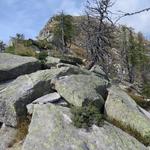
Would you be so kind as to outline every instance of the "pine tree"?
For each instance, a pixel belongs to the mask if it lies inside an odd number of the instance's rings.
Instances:
[[[136,67],[138,66],[139,62],[139,53],[138,44],[133,34],[133,31],[131,30],[129,30],[129,47],[128,51],[129,65],[130,66],[129,69],[129,77],[130,83],[134,83],[135,79]]]
[[[53,21],[56,22],[54,28],[54,40],[57,41],[57,45],[59,42],[60,48],[63,50],[61,51],[65,51],[67,47],[68,49],[71,45],[72,40],[75,34],[75,27],[73,23],[73,17],[70,15],[65,15],[62,11],[62,13],[57,15],[53,17]]]

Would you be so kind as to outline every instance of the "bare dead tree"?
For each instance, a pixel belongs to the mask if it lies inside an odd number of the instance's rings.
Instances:
[[[101,63],[102,66],[106,73],[107,71],[108,73],[108,59],[110,55],[109,53],[109,49],[111,46],[112,33],[114,29],[114,25],[110,16],[110,10],[108,10],[112,7],[113,3],[112,4],[111,0],[95,0],[89,1],[89,0],[87,1],[86,10],[86,20],[83,26],[86,33],[86,46],[88,54],[90,55],[93,62],[94,62],[93,64],[97,63]]]
[[[92,60],[92,64],[99,63],[100,63],[106,73],[110,72],[109,71],[109,65],[111,65],[109,61],[110,56],[110,52],[111,44],[114,38],[113,35],[113,33],[119,20],[125,17],[135,15],[150,10],[150,8],[148,8],[138,11],[130,13],[126,13],[122,12],[121,11],[117,18],[118,19],[114,19],[114,14],[111,10],[112,7],[115,3],[110,0],[87,0],[86,9],[86,16],[83,24],[82,25],[84,32],[85,30],[86,36],[86,48],[88,53]]]
[[[64,12],[62,11],[60,15],[61,19],[60,18],[61,22],[60,20],[61,24],[60,22],[61,28],[61,37],[62,47],[62,51],[65,52],[65,46],[64,33]]]

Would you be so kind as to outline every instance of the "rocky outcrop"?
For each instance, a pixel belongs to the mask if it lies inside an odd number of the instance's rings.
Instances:
[[[51,88],[50,87],[50,81],[58,74],[66,69],[67,68],[62,68],[58,69],[55,69],[40,71],[31,74],[18,77],[18,78],[11,83],[10,83],[8,87],[0,91],[0,122],[3,122],[8,125],[12,126],[16,126],[17,124],[17,119],[18,117],[26,114],[26,105],[30,103],[36,99],[48,93],[52,92]]]
[[[68,60],[61,63],[60,59],[49,57],[49,62],[47,58],[47,65],[52,69],[43,70],[28,74],[30,72],[21,72],[27,74],[18,77],[17,79],[5,81],[0,83],[0,150],[149,150],[143,144],[147,145],[150,144],[150,116],[149,112],[138,106],[127,93],[124,87],[121,89],[113,85],[108,92],[107,88],[110,86],[110,82],[105,73],[100,67],[96,65],[89,72],[89,70],[78,67],[78,63],[76,64],[68,63]],[[96,113],[95,119],[99,115],[104,116],[98,113],[103,113],[105,108],[106,115],[111,122],[104,121],[102,126],[92,125],[87,129],[75,127],[74,119],[71,113],[72,112],[72,106],[82,107],[87,108],[87,105],[93,103],[99,110],[96,109]],[[13,72],[13,68],[21,68],[24,64],[17,65],[10,69],[10,62],[6,67]],[[88,117],[84,111],[80,116],[85,115],[87,120]],[[28,67],[33,67],[32,62]],[[89,115],[94,112],[89,110]],[[27,134],[28,125],[30,127]],[[21,56],[13,56],[13,58]],[[77,62],[73,57],[73,61]],[[92,105],[91,109],[95,109]]]
[[[53,83],[55,86],[55,88],[60,95],[67,101],[71,104],[77,106],[82,106],[91,102],[95,104],[99,109],[103,107],[104,103],[104,98],[107,94],[107,82],[104,80],[92,74],[91,75],[79,74],[77,75],[73,75],[61,77],[54,80]]]
[[[40,64],[37,59],[30,57],[24,57],[10,54],[6,53],[0,53],[0,81],[7,81],[5,80],[13,79],[21,75],[31,73],[36,71],[40,69]]]
[[[111,121],[117,125],[118,125],[123,129],[128,131],[129,132],[144,143],[146,144],[150,144],[150,119],[140,110],[138,106],[130,96],[129,96],[123,91],[121,89],[114,86],[109,89],[109,94],[105,104],[105,110],[108,117]]]
[[[71,56],[64,55],[60,55],[59,58],[48,56],[46,59],[46,64],[45,62],[46,67],[51,68],[59,66],[57,65],[61,65],[72,66],[70,65],[74,66],[83,65],[83,63],[82,59]]]
[[[79,106],[81,106],[83,102],[94,101],[100,109],[104,104],[104,101],[102,97],[106,91],[107,83],[105,80],[101,79],[98,77],[93,75],[90,71],[82,69],[80,69],[77,67],[73,67],[71,68],[67,67],[63,67],[61,68],[53,69],[40,71],[31,74],[25,75],[19,77],[8,85],[7,86],[7,87],[0,91],[0,122],[2,122],[6,124],[6,125],[15,126],[17,125],[17,118],[23,115],[26,115],[27,111],[26,110],[26,105],[30,104],[31,103],[38,98],[46,94],[53,92],[52,88],[52,86],[54,90],[58,90],[58,93],[63,97],[70,103]],[[56,82],[52,84],[51,83],[52,78],[54,82],[54,77]]]
[[[137,140],[121,130],[110,124],[106,122],[104,124],[102,127],[98,127],[94,125],[93,126],[90,131],[86,131],[85,129],[78,129],[72,125],[71,114],[68,108],[52,105],[54,104],[47,104],[45,105],[34,105],[34,111],[31,123],[29,129],[29,133],[26,138],[24,143],[23,146],[22,150],[147,150],[146,147],[139,142]]]

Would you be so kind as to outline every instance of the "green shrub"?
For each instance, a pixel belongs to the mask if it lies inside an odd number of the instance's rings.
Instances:
[[[101,114],[99,109],[92,105],[88,105],[88,106],[81,107],[77,107],[75,106],[71,107],[72,119],[74,125],[78,128],[88,128],[92,126],[94,124],[98,125],[99,126],[101,125],[103,121],[103,117],[102,114]]]
[[[150,142],[149,138],[145,138],[144,140],[143,135],[140,134],[137,130],[133,128],[129,125],[124,125],[124,123],[116,120],[117,119],[114,119],[107,117],[106,120],[117,127],[121,129],[125,132],[134,137],[139,141],[142,143],[146,146],[148,146],[150,143]]]
[[[26,40],[22,41],[24,45],[24,46],[28,47],[33,46],[33,41],[31,40]]]
[[[33,44],[38,47],[38,48],[47,50],[48,48],[49,50],[53,49],[52,43],[51,43],[46,40],[37,40],[39,41],[34,41]]]
[[[149,98],[150,96],[150,84],[146,83],[145,85],[144,83],[143,92],[142,90],[143,95],[144,95]]]
[[[29,47],[25,47],[22,43],[18,43],[16,44],[14,45],[16,46],[10,46],[6,48],[5,52],[8,53],[9,53],[22,56],[28,56],[35,57],[36,56],[36,52],[31,48]]]
[[[46,60],[47,55],[48,57],[48,52],[44,51],[40,52],[38,55],[38,59],[41,61],[45,62]]]
[[[7,53],[15,54],[15,47],[14,46],[10,46],[6,48],[5,51]]]
[[[34,57],[36,56],[36,52],[31,48],[29,47],[25,47],[23,44],[19,43],[15,45],[15,54],[17,55],[24,56],[28,56],[31,57],[29,56]]]
[[[142,96],[145,94],[140,95],[136,95],[135,93],[128,91],[127,90],[127,94],[140,106],[146,109],[149,105],[150,103],[150,102],[145,99],[145,96]]]

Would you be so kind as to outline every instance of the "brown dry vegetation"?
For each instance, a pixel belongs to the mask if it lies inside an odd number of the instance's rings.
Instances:
[[[18,120],[17,131],[16,137],[14,139],[10,144],[9,142],[9,148],[13,148],[15,145],[19,145],[20,142],[23,141],[28,133],[28,130],[30,122],[30,118],[22,118]]]
[[[141,95],[135,93],[129,89],[126,90],[127,93],[137,104],[146,109],[149,105],[150,107],[150,101],[147,101],[147,99],[145,99],[145,97]]]
[[[87,58],[87,53],[85,49],[81,47],[74,44],[71,45],[71,50],[75,57],[76,56],[84,59]]]

